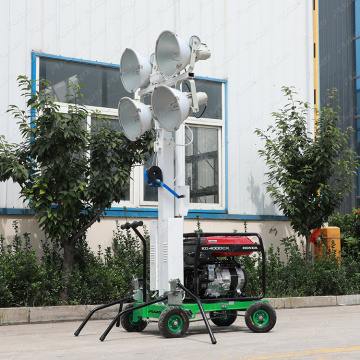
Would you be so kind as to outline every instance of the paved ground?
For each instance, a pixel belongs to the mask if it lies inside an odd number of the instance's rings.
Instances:
[[[0,326],[0,360],[15,360],[51,360],[55,359],[80,360],[140,359],[145,360],[169,359],[224,360],[271,360],[275,359],[314,360],[360,360],[360,306],[340,306],[332,307],[293,309],[277,309],[278,320],[275,328],[267,334],[252,333],[246,326],[242,316],[229,328],[212,327],[218,343],[213,346],[202,322],[191,323],[187,336],[180,339],[166,339],[159,335],[157,323],[150,323],[142,333],[127,333],[121,328],[114,328],[103,343],[98,340],[109,324],[109,320],[98,320],[89,322],[77,338],[73,334],[80,322],[72,322]]]

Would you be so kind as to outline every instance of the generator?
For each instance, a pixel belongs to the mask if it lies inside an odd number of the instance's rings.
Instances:
[[[190,236],[184,239],[184,285],[191,291],[199,295],[200,299],[229,298],[244,296],[244,292],[247,282],[247,275],[246,270],[242,268],[236,258],[240,256],[252,254],[254,249],[258,250],[253,241],[246,237],[230,236],[212,236],[200,238],[200,246],[197,245],[198,239]],[[251,251],[244,251],[244,245],[246,249],[253,250]]]
[[[276,312],[264,298],[266,289],[265,276],[265,253],[261,236],[256,233],[183,233],[183,245],[184,285],[177,278],[170,281],[170,291],[160,296],[156,293],[150,296],[147,281],[147,242],[137,228],[144,224],[140,221],[121,225],[121,229],[133,229],[143,243],[143,278],[134,280],[134,294],[109,304],[100,306],[91,311],[75,333],[77,337],[87,322],[96,311],[115,305],[120,304],[118,315],[114,319],[100,338],[102,342],[114,326],[122,326],[127,332],[139,332],[144,331],[150,321],[157,321],[160,333],[166,338],[183,337],[188,330],[191,321],[199,321],[195,316],[200,313],[207,328],[212,343],[217,344],[208,320],[217,326],[223,327],[232,325],[240,314],[244,313],[245,323],[250,330],[261,333],[270,331],[276,325]],[[249,279],[246,270],[241,265],[240,258],[256,253],[261,257],[261,284],[262,290],[258,297],[247,297],[245,291]],[[124,307],[123,304],[131,302]]]

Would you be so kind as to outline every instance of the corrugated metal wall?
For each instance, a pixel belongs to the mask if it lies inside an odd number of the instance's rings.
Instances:
[[[319,0],[319,38],[320,72],[320,106],[323,107],[327,105],[327,90],[333,88],[338,89],[339,99],[339,105],[341,109],[342,122],[339,125],[343,131],[350,126],[354,127],[354,83],[353,76],[354,63],[353,43],[352,39],[353,35],[353,0]],[[355,191],[354,189],[339,209],[342,214],[351,212],[355,204]],[[351,139],[350,146],[354,148],[355,134]]]
[[[186,40],[196,33],[212,50],[212,59],[196,64],[196,75],[228,80],[228,211],[233,214],[268,215],[278,214],[263,186],[265,167],[257,152],[263,146],[253,132],[257,128],[265,128],[272,120],[270,113],[277,110],[285,103],[280,90],[282,86],[293,86],[299,91],[299,99],[313,103],[312,26],[312,3],[307,0],[279,0],[275,1],[259,0],[149,0],[145,1],[93,0],[30,0],[2,0],[0,6],[0,75],[0,133],[5,135],[10,142],[20,140],[16,124],[4,113],[8,104],[24,105],[16,85],[16,77],[20,74],[31,75],[31,51],[118,64],[123,48],[131,47],[147,56],[154,52],[156,39],[160,32],[166,29],[175,31]],[[16,185],[0,183],[0,208],[19,208],[23,206],[18,197]],[[309,116],[309,126],[312,130],[312,121]]]

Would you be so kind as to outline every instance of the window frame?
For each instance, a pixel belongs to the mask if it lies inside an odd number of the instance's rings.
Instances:
[[[221,83],[221,92],[222,110],[221,119],[201,118],[190,116],[186,119],[184,123],[189,126],[218,129],[218,167],[219,171],[218,178],[219,187],[218,192],[219,203],[189,203],[189,211],[194,210],[217,212],[218,211],[226,211],[227,207],[227,178],[226,174],[227,168],[227,149],[226,145],[227,119],[227,92],[226,90],[227,80],[195,76],[195,79],[218,83]],[[158,205],[157,201],[144,201],[144,183],[143,179],[144,165],[135,165],[132,171],[130,182],[130,187],[129,200],[125,200],[118,203],[113,203],[112,208],[115,210],[123,208],[133,208],[141,211],[156,209]],[[120,66],[116,64],[105,63],[45,54],[41,53],[33,53],[35,58],[36,79],[40,78],[40,64],[41,58],[49,58],[56,59],[60,61],[71,61],[79,63],[98,65],[120,69]],[[87,118],[87,125],[90,129],[92,114],[96,112],[104,116],[114,119],[118,117],[118,108],[109,108],[87,105],[82,105],[90,112]],[[69,103],[56,102],[60,108],[60,112],[68,113]],[[134,99],[138,100],[136,93]],[[37,84],[37,90],[39,90],[39,84]]]

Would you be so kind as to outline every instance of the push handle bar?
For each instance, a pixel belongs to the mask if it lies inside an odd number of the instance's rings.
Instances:
[[[135,229],[140,226],[143,226],[143,221],[134,221],[134,222],[130,224],[129,222],[126,223],[120,226],[122,230],[126,230],[131,229],[129,228]]]
[[[147,246],[146,241],[142,234],[141,234],[137,228],[137,227],[142,226],[143,226],[143,221],[135,221],[131,224],[128,222],[119,227],[123,230],[128,230],[131,228],[140,239],[142,241],[143,245],[143,276],[142,280],[143,284],[143,301],[145,304],[146,300],[146,296],[147,290],[146,292],[147,286],[146,287],[147,279]]]

